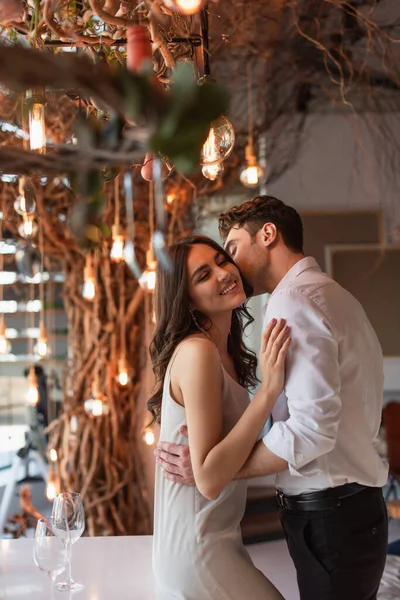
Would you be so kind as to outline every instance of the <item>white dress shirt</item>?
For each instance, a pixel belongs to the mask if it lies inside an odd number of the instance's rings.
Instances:
[[[276,487],[288,495],[320,490],[353,482],[368,486],[382,486],[386,483],[388,468],[378,454],[378,433],[381,421],[383,390],[383,364],[381,347],[374,331],[360,303],[347,291],[321,271],[314,258],[306,257],[294,265],[285,276],[268,299],[264,321],[264,326],[273,318],[284,318],[291,329],[292,342],[288,354],[285,387],[272,412],[273,426],[262,440],[274,454],[288,461],[289,469],[276,475]]]

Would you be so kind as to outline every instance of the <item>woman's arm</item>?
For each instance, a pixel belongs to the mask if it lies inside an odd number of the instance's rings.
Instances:
[[[283,322],[278,324],[270,323],[265,332],[260,353],[260,366],[262,371],[263,381],[256,395],[237,423],[225,438],[221,439],[223,434],[222,401],[222,393],[223,377],[220,358],[217,350],[213,344],[194,340],[185,346],[185,353],[178,353],[173,366],[176,380],[182,393],[186,414],[194,479],[200,492],[209,499],[217,498],[225,486],[232,480],[248,458],[256,442],[257,437],[273,406],[283,386],[284,362],[289,343]]]

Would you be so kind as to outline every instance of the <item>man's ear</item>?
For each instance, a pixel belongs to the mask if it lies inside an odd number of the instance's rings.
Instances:
[[[274,223],[266,222],[260,231],[260,239],[262,243],[265,247],[269,247],[273,246],[278,239],[279,234],[275,224]]]

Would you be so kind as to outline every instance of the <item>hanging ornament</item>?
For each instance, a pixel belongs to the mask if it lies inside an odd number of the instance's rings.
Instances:
[[[180,13],[187,15],[192,15],[199,11],[204,5],[204,0],[163,0],[164,4],[168,7]]]
[[[24,217],[30,215],[34,213],[36,209],[35,193],[35,189],[33,184],[30,179],[22,176],[19,180],[19,194],[17,198],[14,203],[14,208],[17,213]]]
[[[39,400],[39,396],[38,381],[34,366],[31,364],[28,375],[28,394],[27,399],[28,405],[33,407],[36,406]]]
[[[40,253],[36,246],[29,241],[22,243],[18,243],[15,255],[15,258],[18,271],[24,276],[32,280],[40,271],[41,265],[41,258]]]
[[[84,280],[82,290],[82,297],[89,301],[93,301],[95,297],[96,291],[96,279],[92,261],[91,257],[88,253],[86,260],[86,264],[84,270]]]
[[[33,215],[27,215],[23,217],[23,222],[19,225],[18,230],[19,235],[24,238],[28,239],[36,236],[38,232],[38,227],[34,219]]]
[[[147,181],[153,181],[154,179],[153,175],[154,167],[154,162],[159,158],[156,154],[152,153],[146,153],[143,165],[141,169],[141,177]],[[171,165],[167,159],[163,158],[164,159],[160,159],[162,164],[161,177],[164,182],[169,176],[173,169],[172,165]]]
[[[94,381],[92,385],[92,393],[90,397],[84,402],[84,409],[87,414],[93,417],[107,415],[109,412],[108,398],[104,394],[100,392],[99,387],[97,381]]]
[[[34,353],[37,354],[40,359],[49,358],[50,352],[50,348],[48,342],[48,337],[46,328],[44,323],[41,319],[39,327],[39,335],[38,340],[34,348]]]
[[[11,350],[11,344],[6,335],[6,327],[4,321],[4,315],[0,313],[0,355],[6,355],[10,354]]]
[[[215,163],[217,164],[208,165],[204,165],[202,168],[202,173],[204,177],[212,181],[216,180],[219,177],[223,174],[224,170],[222,163]]]
[[[42,154],[46,152],[46,139],[45,116],[45,100],[43,96],[35,94],[31,89],[26,94],[26,103],[29,108],[29,125],[30,149]]]
[[[203,146],[201,156],[201,164],[204,166],[215,165],[228,157],[231,153],[233,149],[235,140],[235,133],[232,125],[228,119],[223,115],[211,123],[209,134],[206,141]]]

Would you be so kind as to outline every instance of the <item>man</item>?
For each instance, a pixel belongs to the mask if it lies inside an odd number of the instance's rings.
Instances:
[[[385,562],[387,546],[387,515],[381,489],[387,479],[387,466],[381,461],[377,450],[383,391],[382,355],[377,337],[358,301],[320,270],[314,258],[304,256],[302,223],[297,211],[271,196],[260,196],[220,215],[219,226],[225,246],[254,290],[255,295],[270,293],[264,325],[274,318],[284,318],[291,328],[292,344],[288,354],[285,387],[273,411],[273,427],[255,446],[252,454],[237,477],[242,478],[276,474],[277,497],[281,520],[291,555],[296,567],[301,600],[372,600],[376,597]],[[160,444],[157,451],[157,459],[167,471],[167,476],[183,483],[191,483],[189,448]]]

